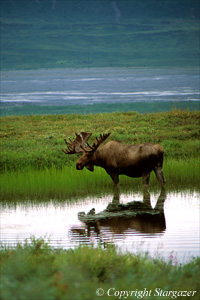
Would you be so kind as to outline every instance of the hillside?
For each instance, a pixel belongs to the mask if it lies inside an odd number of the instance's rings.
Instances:
[[[188,1],[184,0],[169,1],[153,0],[144,1],[128,0],[97,0],[93,1],[83,0],[65,0],[1,0],[1,66],[3,70],[72,67],[98,67],[171,66],[197,66],[199,61],[199,1],[193,0]]]

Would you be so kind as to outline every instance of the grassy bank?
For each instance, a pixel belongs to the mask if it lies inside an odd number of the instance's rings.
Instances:
[[[200,115],[199,111],[190,112],[190,111],[173,110],[172,112],[138,114],[134,112],[118,113],[106,113],[94,115],[57,115],[35,116],[27,116],[1,117],[1,128],[0,135],[1,139],[0,150],[1,152],[0,165],[2,171],[19,171],[27,168],[40,169],[49,168],[53,167],[62,169],[65,165],[70,166],[74,165],[78,155],[65,155],[61,150],[65,147],[64,138],[70,137],[73,138],[76,132],[84,131],[93,133],[90,144],[100,133],[111,132],[111,136],[107,140],[117,140],[129,144],[148,142],[160,143],[164,147],[165,153],[165,160],[174,159],[184,159],[199,158],[200,142],[199,125]]]
[[[176,265],[176,259],[170,255],[168,263],[156,258],[152,260],[146,256],[128,254],[121,254],[111,247],[106,249],[89,247],[80,247],[74,250],[65,251],[60,249],[56,250],[51,248],[43,240],[36,240],[33,238],[31,244],[18,245],[15,249],[1,249],[1,300],[14,299],[35,299],[46,300],[55,299],[59,300],[64,299],[112,299],[110,298],[120,299],[119,295],[113,295],[115,291],[136,291],[126,299],[158,299],[174,299],[181,295],[181,291],[194,291],[193,295],[190,299],[199,299],[199,279],[200,273],[199,262],[199,258],[194,259],[190,263],[183,265]],[[102,288],[105,291],[103,297],[99,297],[96,289]],[[100,289],[98,293],[104,293]],[[169,295],[169,291],[175,292]]]
[[[197,101],[161,101],[156,101],[152,102],[118,103],[103,103],[88,105],[78,105],[54,106],[34,105],[27,103],[25,105],[13,104],[14,105],[2,103],[0,107],[1,112],[1,116],[18,116],[22,115],[24,116],[31,115],[68,114],[79,114],[83,115],[92,114],[106,113],[121,112],[125,112],[134,111],[138,113],[161,112],[165,112],[177,109],[187,110],[191,111],[195,111],[200,109],[200,103]]]

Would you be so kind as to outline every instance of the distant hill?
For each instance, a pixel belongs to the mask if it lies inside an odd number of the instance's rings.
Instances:
[[[118,21],[125,22],[133,18],[199,18],[199,9],[200,5],[198,0],[123,0],[1,0],[2,15],[7,16],[15,15],[16,17],[23,18],[43,17],[48,20],[49,14],[52,17],[66,18],[71,21],[75,21],[75,17],[79,20],[90,22],[105,21]]]
[[[19,69],[55,68],[62,67],[103,67],[165,66],[196,66],[199,62],[199,0],[117,0],[1,0],[1,66],[3,70]]]

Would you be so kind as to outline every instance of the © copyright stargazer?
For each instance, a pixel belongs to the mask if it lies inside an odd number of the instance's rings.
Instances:
[[[113,288],[109,288],[106,292],[108,296],[112,297],[116,297],[119,299],[125,299],[129,297],[133,297],[133,296],[138,299],[143,299],[141,298],[150,296],[159,297],[170,297],[173,299],[175,299],[179,297],[192,297],[198,292],[196,291],[190,291],[186,290],[182,291],[178,291],[164,290],[160,288],[156,288],[153,290],[148,290],[145,288],[142,290],[138,290],[138,289],[131,291],[124,290],[120,291],[119,291],[112,287]],[[102,296],[106,293],[105,292],[102,288],[98,288],[96,292],[97,296]]]

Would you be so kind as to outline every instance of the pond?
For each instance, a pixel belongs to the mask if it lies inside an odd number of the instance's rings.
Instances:
[[[128,251],[133,253],[144,252],[148,252],[151,257],[161,257],[167,260],[170,258],[176,263],[183,263],[188,261],[195,257],[200,255],[199,250],[200,243],[199,238],[200,230],[199,226],[200,216],[199,212],[200,196],[197,191],[191,191],[187,190],[182,192],[168,192],[166,196],[163,200],[163,212],[159,221],[154,216],[150,218],[146,215],[141,217],[133,217],[109,220],[109,222],[100,222],[98,229],[93,225],[89,226],[80,220],[78,213],[83,212],[87,213],[94,207],[96,213],[102,212],[112,201],[112,195],[104,196],[100,198],[90,197],[82,199],[73,202],[52,200],[47,202],[31,202],[7,203],[1,204],[1,243],[13,246],[18,242],[22,242],[26,239],[30,240],[31,235],[37,238],[43,238],[48,241],[54,247],[61,247],[65,249],[73,248],[81,244],[93,245],[96,246],[100,243],[101,245],[106,247],[107,243],[112,243],[116,245],[118,249],[124,252]],[[139,193],[132,194],[121,194],[120,203],[125,206],[128,203],[136,203],[141,205],[143,196]],[[151,207],[154,209],[160,194],[154,192],[151,196]]]

